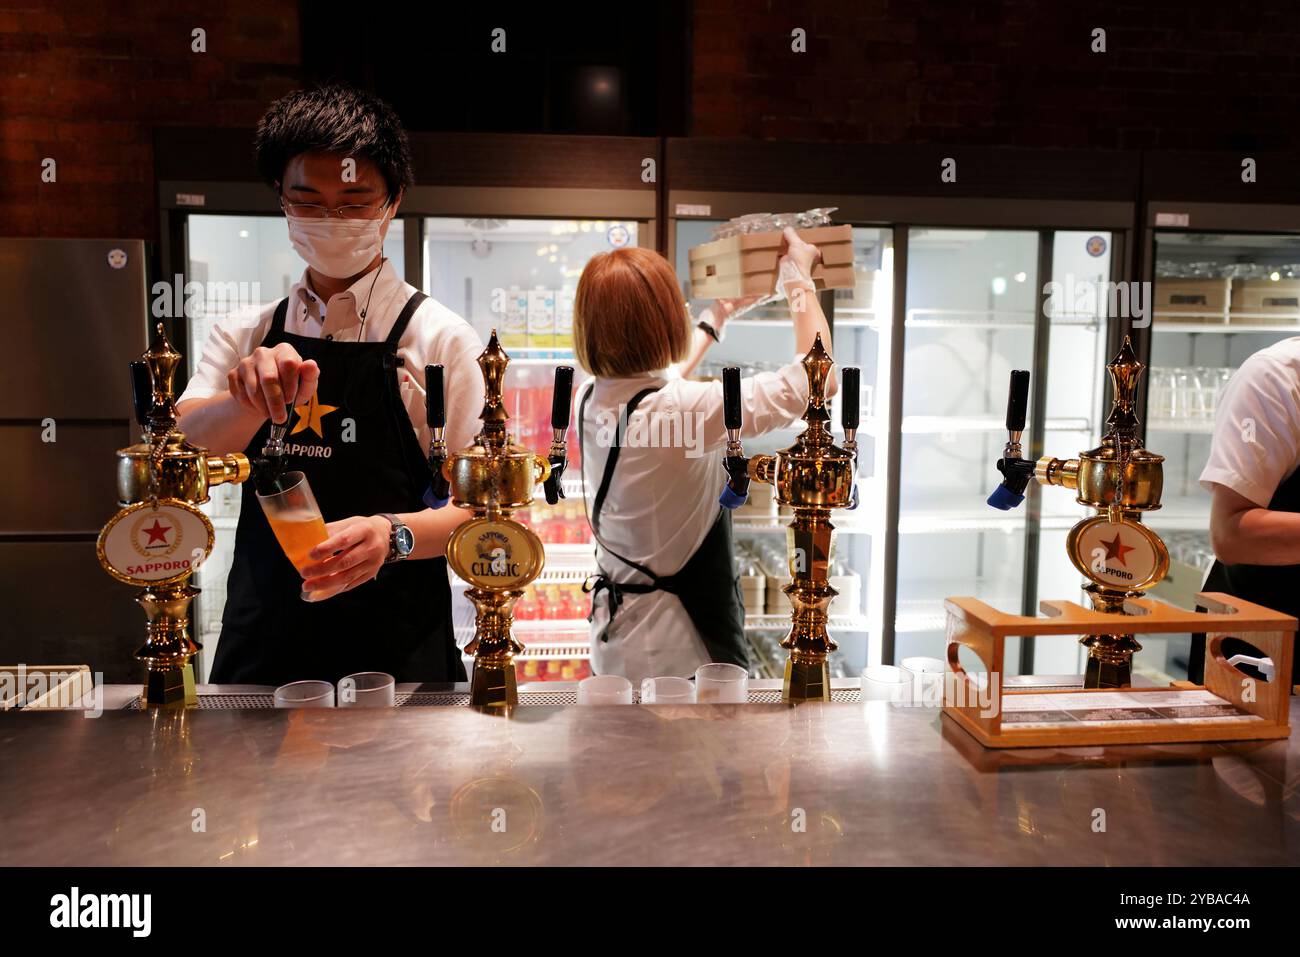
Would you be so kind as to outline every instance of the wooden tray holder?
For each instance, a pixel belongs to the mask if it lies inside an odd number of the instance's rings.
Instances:
[[[692,298],[738,298],[769,295],[775,289],[782,236],[780,231],[736,235],[697,246],[688,250]],[[817,289],[854,288],[856,281],[853,265],[852,226],[847,224],[795,230],[799,236],[820,249],[822,261],[814,266],[811,277]]]
[[[1198,600],[1208,613],[1187,611],[1147,597],[1126,602],[1127,615],[1096,612],[1069,601],[1043,601],[1040,606],[1047,618],[1006,614],[972,597],[953,597],[945,602],[948,619],[947,664],[952,676],[945,681],[943,713],[988,748],[1006,748],[1275,739],[1289,736],[1289,697],[1295,618],[1222,593],[1199,593]],[[1001,672],[1007,636],[1025,636],[1165,633],[1206,633],[1204,686],[1180,682],[1168,688],[1141,688],[1028,692],[1004,692]],[[1117,694],[1172,693],[1200,697],[1206,690],[1232,706],[1259,717],[1261,721],[1207,720],[1185,725],[1169,720],[1048,728],[1002,727],[1003,701],[1011,695],[1031,693],[1042,695],[1078,694],[1097,695],[1099,708],[1106,707],[1105,696]],[[1247,674],[1227,662],[1221,648],[1225,637],[1238,637],[1256,647],[1275,664],[1274,680],[1251,682],[1254,700],[1246,700]],[[997,706],[990,715],[981,707],[978,683],[962,666],[957,653],[962,645],[971,649],[984,665],[991,685],[996,677]]]

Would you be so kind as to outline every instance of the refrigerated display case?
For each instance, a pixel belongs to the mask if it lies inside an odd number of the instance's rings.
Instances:
[[[889,318],[892,301],[892,238],[889,229],[863,228],[853,229],[856,286],[822,294],[824,310],[831,314],[830,296],[835,295],[834,354],[838,363],[862,366],[859,472],[862,506],[854,513],[836,514],[837,541],[830,571],[831,584],[839,593],[830,606],[830,628],[840,648],[831,661],[833,675],[854,675],[867,655],[866,636],[870,628],[864,609],[872,570],[882,567],[882,557],[872,554],[872,525],[879,526],[879,515],[871,513],[881,499],[871,491],[882,444],[889,439],[875,424],[876,384],[881,375],[880,363],[888,361]],[[733,515],[746,612],[746,629],[760,673],[780,678],[786,653],[776,645],[789,627],[790,603],[781,589],[790,581],[784,533],[791,516],[775,504],[770,487],[752,483],[749,501]],[[796,356],[789,305],[782,300],[760,306],[727,323],[725,340],[711,349],[695,373],[701,378],[720,378],[723,367],[737,364],[744,376],[777,369]],[[688,253],[691,248],[711,240],[723,220],[678,219],[674,235],[674,264],[685,297],[696,315],[710,302],[697,297],[691,287]],[[745,442],[748,454],[771,453],[791,444],[805,425],[797,417],[786,427]],[[834,421],[839,421],[838,398],[829,400]]]
[[[984,504],[999,478],[994,466],[1006,441],[1005,416],[1009,373],[1014,367],[1033,370],[1033,387],[1025,455],[1073,455],[1097,443],[1107,391],[1106,363],[1127,318],[1112,319],[1106,285],[1125,275],[1124,251],[1133,208],[1125,203],[932,201],[927,197],[732,192],[701,189],[670,191],[669,240],[679,276],[686,276],[687,249],[709,239],[719,221],[748,214],[836,206],[833,221],[853,223],[857,284],[826,296],[836,362],[862,368],[860,506],[852,513],[834,516],[836,561],[852,603],[828,628],[840,647],[831,660],[840,673],[856,675],[863,666],[941,655],[945,644],[944,597],[971,594],[1007,611],[1036,614],[1041,598],[1087,601],[1065,548],[1066,531],[1088,512],[1066,493],[1031,490],[1022,509],[1004,514]],[[713,367],[732,362],[750,369],[785,360],[790,350],[790,322],[781,303],[742,319],[710,356]],[[742,572],[765,573],[769,597],[785,559],[784,519],[769,515],[758,520],[737,514],[737,531],[751,554],[742,555]],[[1006,673],[1080,674],[1083,660],[1074,641],[1012,642],[1007,645]],[[785,617],[751,621],[754,645],[764,649],[789,628]],[[788,444],[797,431],[797,427],[745,445],[758,452]]]
[[[511,358],[503,393],[516,441],[531,448],[546,449],[551,439],[550,416],[555,367],[562,364],[575,367],[574,395],[588,378],[574,360],[572,337],[573,300],[579,278],[589,258],[600,252],[637,244],[647,233],[641,222],[618,219],[509,218],[478,216],[426,218],[423,223],[424,289],[468,320],[485,341],[494,329]],[[517,664],[519,681],[578,680],[589,674],[589,599],[579,586],[595,570],[594,547],[582,506],[581,461],[576,429],[569,429],[565,498],[552,507],[541,498],[515,517],[535,530],[546,546],[547,564],[542,576],[526,589],[515,610],[515,632],[527,648]],[[454,617],[462,646],[473,632],[473,609],[463,597],[463,583],[454,582]]]
[[[1209,532],[1211,495],[1200,486],[1198,478],[1208,461],[1218,400],[1230,377],[1248,356],[1285,338],[1300,334],[1300,233],[1170,230],[1153,231],[1152,316],[1146,414],[1147,446],[1165,456],[1163,507],[1149,516],[1149,524],[1163,536],[1172,554],[1169,576],[1154,590],[1158,597],[1190,609],[1214,559]],[[1173,636],[1152,642],[1150,652],[1166,658],[1166,670],[1174,677],[1186,677],[1189,636]]]

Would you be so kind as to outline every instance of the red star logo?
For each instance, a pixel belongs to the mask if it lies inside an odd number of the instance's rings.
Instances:
[[[1135,547],[1123,545],[1121,539],[1120,535],[1117,530],[1115,538],[1108,542],[1102,539],[1102,544],[1106,545],[1106,560],[1116,559],[1121,565],[1126,566],[1125,556],[1127,552],[1135,549]]]
[[[167,526],[162,526],[159,520],[155,519],[153,527],[141,529],[148,535],[147,547],[157,542],[161,543],[165,545],[167,543],[166,534],[173,529]]]

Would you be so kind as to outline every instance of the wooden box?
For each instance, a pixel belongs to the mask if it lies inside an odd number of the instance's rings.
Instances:
[[[1155,316],[1188,321],[1224,321],[1228,308],[1232,280],[1225,278],[1157,278],[1153,285],[1153,311]]]
[[[775,289],[782,236],[780,231],[738,235],[706,243],[688,250],[692,298],[738,298],[769,295]],[[802,239],[818,247],[822,256],[821,262],[814,266],[811,277],[818,289],[854,288],[856,280],[853,264],[852,227],[848,224],[796,230]]]
[[[1067,601],[1044,601],[1040,607],[1047,617],[1039,618],[1004,613],[974,598],[958,597],[945,601],[948,619],[947,674],[942,712],[987,747],[1005,748],[1273,739],[1289,736],[1289,700],[1295,618],[1221,593],[1200,593],[1197,601],[1210,612],[1201,613],[1179,609],[1148,597],[1127,602],[1128,615],[1099,613]],[[1012,636],[1127,634],[1206,633],[1205,685],[1197,686],[1183,682],[1169,688],[1136,688],[1075,691],[1004,691],[1001,673],[1006,638]],[[1274,661],[1275,679],[1258,682],[1227,662],[1221,649],[1224,637],[1240,637]],[[962,645],[969,647],[984,665],[986,678],[973,676],[963,669],[957,653]]]
[[[1268,279],[1239,279],[1234,281],[1232,291],[1230,321],[1252,322],[1269,321],[1295,321],[1300,319],[1300,279],[1282,279],[1275,281]]]
[[[26,665],[0,666],[0,710],[66,708],[73,707],[94,689],[93,681],[88,665],[62,665],[56,666]]]

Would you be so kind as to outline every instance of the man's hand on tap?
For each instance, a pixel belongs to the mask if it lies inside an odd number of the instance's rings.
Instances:
[[[287,419],[289,411],[286,402],[291,401],[301,404],[315,393],[319,377],[319,368],[315,360],[304,360],[289,343],[281,343],[271,348],[259,347],[228,373],[229,392],[241,407],[275,423],[284,423]]]

